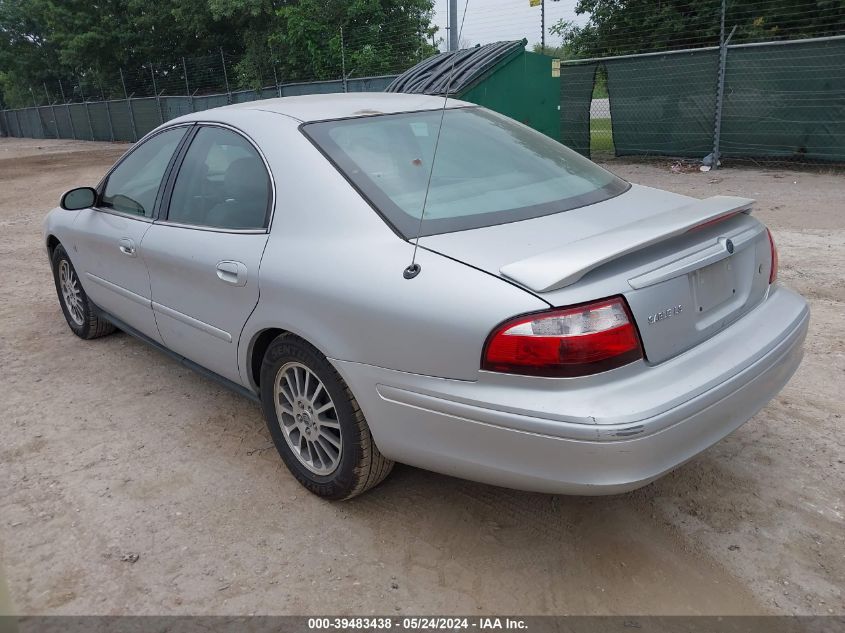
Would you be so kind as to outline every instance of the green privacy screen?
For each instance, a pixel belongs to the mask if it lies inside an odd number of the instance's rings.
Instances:
[[[777,45],[729,47],[720,152],[725,156],[804,158],[814,160],[845,161],[845,38],[825,41],[808,41]]]
[[[396,77],[391,75],[356,78],[341,80],[284,84],[257,90],[241,90],[226,94],[191,96],[180,95],[174,96],[148,97],[44,106],[0,111],[0,136],[43,138],[70,138],[103,141],[135,141],[164,122],[186,114],[234,103],[292,95],[340,92],[374,92],[383,90]]]
[[[561,81],[561,142],[569,147],[585,156],[590,156],[590,108],[596,71],[598,65],[594,63],[587,64],[562,65],[560,77]]]
[[[663,155],[703,157],[712,151],[719,55],[718,50],[702,51],[623,58],[606,61],[611,121],[616,155]]]
[[[728,46],[720,146],[721,157],[779,158],[845,162],[845,37],[824,39]],[[719,49],[709,49],[593,60],[587,63],[565,63],[561,69],[561,121],[563,142],[583,154],[590,155],[590,105],[594,75],[598,64],[607,70],[611,125],[616,155],[655,155],[702,158],[713,151],[718,83]]]

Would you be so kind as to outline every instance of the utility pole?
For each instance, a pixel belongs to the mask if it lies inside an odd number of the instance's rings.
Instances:
[[[545,55],[545,0],[541,0],[541,53]]]
[[[448,51],[457,51],[459,46],[458,37],[458,29],[457,24],[458,20],[457,15],[457,0],[449,0],[449,42]]]

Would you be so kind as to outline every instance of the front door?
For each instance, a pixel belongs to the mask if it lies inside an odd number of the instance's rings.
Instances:
[[[100,195],[97,207],[80,211],[73,225],[73,241],[70,256],[80,275],[81,282],[91,300],[99,307],[153,340],[160,341],[151,305],[151,287],[140,246],[152,223],[156,203],[165,173],[175,151],[186,130],[185,126],[166,130],[146,140],[131,151],[108,176]]]
[[[173,185],[166,217],[155,222],[143,238],[142,246],[150,277],[153,312],[164,344],[173,351],[230,380],[240,383],[237,350],[240,333],[259,299],[258,270],[267,240],[272,198],[270,178],[263,160],[249,140],[233,130],[209,125],[199,128],[186,153]]]

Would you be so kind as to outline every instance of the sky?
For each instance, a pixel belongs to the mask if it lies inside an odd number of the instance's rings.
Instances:
[[[531,7],[528,0],[458,0],[458,23],[459,27],[463,14],[465,5],[469,2],[461,36],[461,46],[480,44],[503,40],[516,40],[524,37],[529,40],[528,49],[541,40],[541,16],[540,7]],[[548,27],[561,19],[571,20],[582,25],[586,20],[586,15],[578,16],[573,12],[577,0],[545,0],[546,26],[546,44],[553,46],[560,44],[558,37],[548,35]],[[444,50],[449,36],[446,28],[448,9],[448,0],[435,0],[435,16],[434,21],[440,28],[438,34],[445,42],[441,45]]]

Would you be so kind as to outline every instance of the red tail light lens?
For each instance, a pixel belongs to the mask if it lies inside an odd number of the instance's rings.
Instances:
[[[643,354],[638,335],[624,299],[616,297],[584,305],[518,317],[497,327],[488,338],[483,352],[482,369],[499,372],[550,377],[571,377],[588,375],[615,368],[642,358]]]
[[[779,263],[778,253],[777,248],[770,230],[767,227],[767,232],[770,245],[771,257],[771,267],[770,271],[769,284],[772,284],[777,279],[777,275]]]
[[[696,225],[691,228],[686,231],[691,232],[700,230],[725,221],[737,216],[741,212],[733,212],[704,222],[700,224]]]

